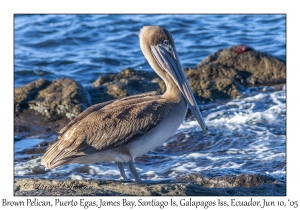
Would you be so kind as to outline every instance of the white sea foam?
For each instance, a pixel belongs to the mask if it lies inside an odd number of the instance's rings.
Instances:
[[[35,167],[39,167],[41,166],[40,161],[41,163],[41,157],[39,157],[28,161],[19,163],[15,165],[14,170],[14,174],[17,176],[23,176],[29,174],[33,173],[32,172],[32,169]]]
[[[203,164],[203,159],[191,172],[196,171],[198,172],[213,169],[217,170],[228,169],[237,169],[246,172],[258,172],[265,173],[266,169],[271,170],[274,163],[279,162],[285,166],[285,145],[286,137],[285,133],[286,127],[286,117],[285,90],[273,92],[255,93],[252,88],[252,92],[248,92],[249,97],[233,100],[223,105],[217,106],[207,109],[203,113],[205,117],[205,122],[214,135],[208,140],[222,143],[222,140],[228,139],[230,147],[224,148],[217,144],[215,148],[208,148],[200,152],[195,153],[191,153],[186,156],[186,161],[190,161],[205,157],[207,161],[211,161],[211,165],[201,167],[200,164]],[[180,127],[178,132],[187,132],[191,130],[202,132],[201,129],[196,121],[185,121]],[[227,156],[219,155],[221,150]],[[188,170],[183,164],[182,170]],[[214,165],[216,161],[220,164]],[[269,175],[274,173],[269,171]],[[264,91],[268,90],[266,87]],[[277,168],[272,169],[277,170]]]
[[[79,175],[71,174],[70,177],[71,180],[82,180],[83,178],[83,177]]]
[[[191,158],[196,159],[200,157],[207,156],[207,154],[197,153],[190,153],[192,154],[188,154],[187,157],[187,158]]]

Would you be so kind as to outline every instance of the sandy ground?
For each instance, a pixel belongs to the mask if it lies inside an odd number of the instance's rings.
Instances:
[[[275,184],[265,183],[259,186],[253,187],[238,187],[216,188],[202,187],[204,186],[190,182],[178,182],[162,184],[152,184],[140,185],[132,183],[127,183],[115,181],[87,180],[67,180],[63,181],[59,180],[24,179],[17,179],[14,183],[14,195],[17,196],[286,196],[286,184]]]

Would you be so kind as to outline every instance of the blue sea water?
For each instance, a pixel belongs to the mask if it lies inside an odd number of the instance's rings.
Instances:
[[[42,77],[51,80],[63,77],[72,78],[85,86],[89,86],[102,74],[118,72],[128,67],[132,67],[137,70],[152,71],[140,50],[138,36],[140,28],[145,25],[159,25],[164,27],[172,33],[181,62],[183,67],[194,67],[207,56],[220,49],[239,44],[246,44],[257,50],[274,56],[281,60],[286,61],[286,15],[272,15],[245,15],[239,14],[229,15],[62,15],[15,15],[14,32],[14,76],[15,88]],[[174,136],[167,141],[164,145],[136,160],[137,167],[143,178],[156,180],[174,177],[191,173],[200,173],[207,175],[239,174],[244,173],[266,174],[283,182],[286,182],[286,98],[285,89],[279,90],[272,87],[251,87],[244,92],[245,97],[236,99],[223,104],[209,104],[202,106],[204,118],[208,126],[216,135],[205,137],[196,122],[192,120],[185,120]],[[82,165],[68,165],[40,174],[31,175],[34,168],[41,167],[40,160],[42,154],[38,154],[33,158],[20,153],[23,149],[31,148],[35,145],[50,139],[34,136],[15,141],[15,176],[69,179],[119,179],[118,169],[115,164],[102,162],[89,165],[87,170],[83,173],[80,169]]]
[[[177,50],[183,67],[194,67],[207,56],[220,49],[239,44],[246,44],[260,51],[274,56],[285,61],[286,51],[286,15],[15,15],[14,24],[14,76],[15,86],[23,85],[41,77],[48,79],[67,77],[72,78],[84,85],[89,86],[102,74],[107,73],[118,72],[128,67],[132,67],[137,70],[152,71],[140,49],[138,37],[140,28],[145,25],[161,25],[171,32],[175,40]]]

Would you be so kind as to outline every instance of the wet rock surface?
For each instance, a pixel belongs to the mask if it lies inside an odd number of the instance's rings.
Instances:
[[[264,175],[255,175],[257,174],[249,175],[251,174],[234,175],[218,176],[211,178],[205,177],[198,174],[189,174],[191,175],[184,176],[179,178],[178,180],[183,181],[189,181],[200,185],[207,188],[222,188],[243,187],[256,187],[265,184],[279,184],[279,182],[274,179],[271,178]]]
[[[14,113],[15,132],[21,135],[28,133],[34,134],[46,132],[56,132],[60,129],[70,120],[76,116],[89,106],[86,91],[82,86],[75,81],[67,78],[63,78],[50,82],[43,79],[39,79],[21,87],[15,88],[14,103],[15,115]]]
[[[65,117],[63,118],[58,120],[52,121],[44,116],[31,109],[28,109],[18,113],[15,112],[14,119],[14,132],[15,136],[21,137],[25,137],[44,134],[51,134],[56,133],[68,123],[69,121],[70,120]]]
[[[20,87],[16,87],[14,91],[14,108],[15,112],[20,112],[29,107],[28,102],[36,97],[37,97],[38,92],[48,86],[51,83],[48,81],[43,79],[39,79],[39,80],[34,81],[25,85]]]
[[[282,84],[286,82],[286,67],[285,63],[269,55],[257,51],[246,45],[240,45],[220,50],[206,58],[198,64],[196,68],[184,69],[192,89],[198,102],[205,103],[212,101],[233,99],[239,96],[241,96],[246,87],[257,85],[271,85]]]
[[[56,120],[65,117],[69,119],[72,119],[80,113],[86,108],[88,107],[87,97],[85,91],[82,86],[73,80],[66,78],[55,80],[49,84],[46,88],[39,91],[36,97],[32,100],[28,101],[29,108],[52,120]]]
[[[134,95],[140,93],[152,91],[157,91],[163,93],[165,90],[165,86],[163,81],[159,78],[155,72],[136,71],[132,68],[128,68],[116,74],[109,74],[101,76],[93,83],[93,88],[89,90],[91,95],[97,95],[93,92],[98,92],[99,90],[103,90],[101,97],[96,97],[96,99],[93,99],[93,103],[98,103],[106,101],[105,99],[119,99],[127,96]],[[102,96],[106,94],[106,96]]]
[[[197,65],[197,69],[207,65],[219,65],[219,72],[210,71],[206,73],[208,77],[213,79],[219,77],[223,73],[224,75],[220,77],[229,77],[234,79],[244,86],[274,84],[285,83],[286,79],[286,67],[285,63],[269,55],[260,52],[253,49],[246,45],[238,45],[226,49],[220,50],[213,54],[209,56]],[[226,66],[230,70],[226,73]]]
[[[27,109],[30,109],[53,121],[60,119],[64,117],[71,119],[78,115],[81,112],[88,106],[86,93],[82,86],[73,80],[67,78],[63,78],[50,82],[46,80],[42,79],[37,80],[30,83],[21,87],[15,88],[14,103],[15,113],[19,113]]]
[[[210,196],[274,196],[286,196],[286,185],[284,184],[276,183],[273,181],[268,182],[265,177],[260,177],[257,175],[233,176],[229,178],[224,176],[211,179],[197,175],[196,182],[191,182],[186,176],[180,181],[168,183],[148,184],[135,184],[131,182],[106,181],[100,180],[67,180],[63,181],[59,180],[23,179],[17,179],[14,183],[14,196],[72,196],[129,196]],[[246,184],[240,186],[232,183],[244,182],[246,176],[248,180],[266,180],[262,182],[257,182],[258,185],[250,187]],[[204,185],[200,180],[206,180]],[[236,180],[233,182],[229,180]],[[227,185],[223,183],[230,183]]]

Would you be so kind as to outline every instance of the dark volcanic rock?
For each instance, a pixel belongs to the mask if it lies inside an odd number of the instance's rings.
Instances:
[[[279,182],[269,177],[262,175],[250,174],[232,175],[218,176],[211,178],[205,177],[198,174],[189,174],[191,175],[184,176],[179,178],[178,180],[183,181],[190,181],[197,184],[204,186],[202,187],[211,188],[223,188],[242,187],[256,187],[265,184],[279,184]]]
[[[256,85],[267,85],[282,84],[286,82],[286,64],[273,57],[265,54],[264,54],[244,45],[240,45],[220,50],[204,59],[203,61],[199,63],[195,69],[185,69],[186,74],[190,83],[192,89],[198,101],[203,103],[215,100],[224,100],[233,99],[240,95],[245,87]]]
[[[87,97],[85,91],[82,86],[73,80],[66,78],[62,78],[64,79],[59,79],[52,82],[46,88],[39,91],[36,97],[32,100],[28,101],[29,108],[34,110],[52,120],[56,120],[65,117],[72,119],[84,110],[88,106]]]
[[[267,183],[254,187],[245,187],[241,186],[235,187],[206,187],[195,183],[187,182],[157,183],[159,184],[145,184],[124,183],[115,181],[93,180],[52,180],[30,179],[18,179],[14,181],[14,195],[17,196],[89,196],[242,196],[286,196],[286,184],[275,184]],[[38,168],[37,170],[38,174],[40,172]]]
[[[14,108],[15,112],[19,112],[23,110],[28,108],[28,101],[32,100],[37,96],[38,92],[46,87],[50,84],[50,82],[43,79],[39,79],[39,80],[34,81],[25,85],[20,87],[16,87],[14,91]]]
[[[69,122],[69,120],[65,117],[61,119],[54,121],[49,120],[49,119],[42,115],[31,109],[28,109],[21,112],[15,113],[14,118],[14,131],[16,136],[24,137],[29,136],[31,136],[43,134],[48,134],[46,133],[52,134],[57,132]]]
[[[132,68],[128,68],[117,74],[111,74],[100,76],[93,84],[93,88],[89,89],[89,92],[92,97],[92,103],[98,103],[103,102],[109,100],[122,98],[128,96],[133,95],[144,92],[154,91],[165,92],[165,87],[164,82],[158,77],[156,73],[152,72],[136,71]]]
[[[260,85],[270,85],[284,83],[286,82],[286,64],[271,56],[257,51],[247,46],[243,45],[238,45],[226,49],[220,50],[213,54],[209,56],[197,65],[197,69],[201,68],[207,65],[218,64],[220,70],[216,71],[216,68],[212,71],[207,72],[207,77],[213,79],[217,76],[218,77],[222,76],[223,77],[233,78],[241,84],[245,86]],[[241,49],[246,49],[243,51],[239,50]]]
[[[115,98],[111,95],[108,92],[107,86],[101,85],[97,87],[87,88],[87,90],[89,94],[91,100],[91,104],[95,104],[107,101],[114,100]]]
[[[46,132],[56,132],[64,126],[71,119],[72,119],[89,106],[86,92],[82,86],[73,80],[67,78],[63,78],[50,82],[43,79],[40,79],[23,86],[15,88],[14,98],[15,116],[14,114],[15,132],[19,135],[26,135],[26,133],[31,133],[31,135]]]

